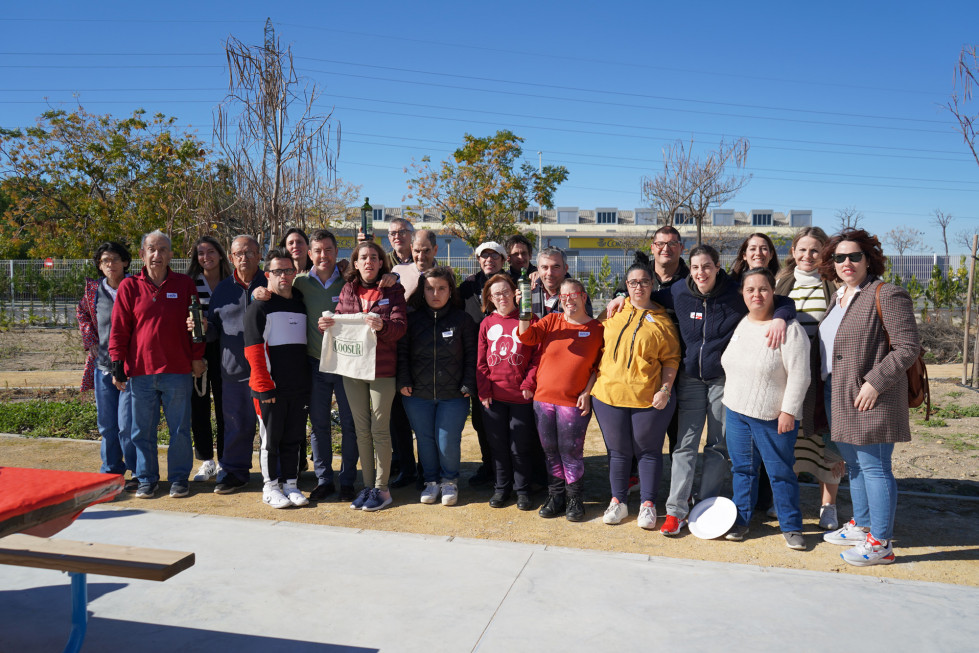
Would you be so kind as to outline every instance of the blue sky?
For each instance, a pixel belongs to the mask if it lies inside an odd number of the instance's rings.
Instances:
[[[8,6],[0,23],[4,35],[0,58],[0,126],[26,126],[49,105],[72,107],[74,94],[88,111],[124,115],[139,107],[172,115],[210,141],[213,109],[224,98],[227,82],[223,44],[229,35],[260,44],[265,17],[271,17],[284,44],[291,44],[298,70],[321,86],[324,110],[332,109],[342,129],[338,172],[377,204],[400,205],[406,192],[404,167],[426,155],[437,161],[448,157],[468,133],[486,136],[506,127],[523,137],[526,159],[567,166],[571,174],[554,199],[559,206],[635,208],[642,205],[641,178],[660,169],[662,148],[675,139],[694,140],[696,149],[715,147],[721,138],[749,138],[751,182],[729,206],[738,209],[813,209],[814,223],[833,231],[836,211],[851,206],[864,213],[866,227],[882,236],[897,225],[912,225],[926,232],[926,251],[943,251],[937,229],[928,222],[935,208],[954,215],[949,234],[979,229],[979,170],[942,106],[952,88],[954,66],[963,44],[979,42],[979,1],[824,3],[662,3],[504,2],[488,3],[432,2],[282,2],[54,3]],[[953,236],[950,250],[964,251]]]

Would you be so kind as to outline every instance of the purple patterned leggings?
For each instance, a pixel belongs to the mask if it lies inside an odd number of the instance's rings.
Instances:
[[[568,483],[572,483],[582,478],[584,472],[583,449],[587,427],[591,418],[591,412],[583,418],[578,407],[558,405],[534,400],[533,404],[538,432],[544,452],[549,475]]]

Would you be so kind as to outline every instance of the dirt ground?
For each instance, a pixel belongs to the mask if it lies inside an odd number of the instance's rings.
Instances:
[[[629,501],[630,518],[617,526],[605,526],[600,519],[609,497],[605,448],[598,426],[593,422],[586,441],[586,522],[572,524],[563,519],[543,520],[534,512],[520,512],[513,504],[501,510],[488,507],[490,488],[471,489],[464,480],[475,470],[479,456],[475,434],[468,426],[463,436],[460,502],[454,507],[421,505],[414,487],[394,490],[394,506],[376,513],[353,511],[333,499],[301,509],[274,510],[262,504],[257,459],[249,486],[243,491],[230,496],[213,495],[213,482],[191,484],[191,497],[177,500],[166,496],[167,483],[158,498],[146,501],[124,496],[114,504],[124,508],[168,510],[438,535],[459,536],[691,559],[869,575],[884,578],[922,580],[979,586],[979,432],[979,418],[946,419],[947,426],[924,426],[912,415],[913,442],[896,446],[893,468],[903,494],[899,497],[896,541],[898,564],[862,569],[848,566],[837,556],[842,549],[822,542],[818,524],[818,488],[803,485],[802,500],[807,552],[787,550],[775,521],[756,515],[748,539],[742,543],[698,539],[685,530],[680,537],[668,538],[636,527],[637,497]],[[71,335],[59,330],[37,330],[25,333],[0,332],[0,388],[77,386],[81,358],[74,354]],[[29,439],[0,437],[0,465],[72,470],[96,470],[99,465],[98,443],[90,441]],[[979,392],[957,385],[961,367],[936,365],[931,371],[934,405],[979,406]],[[662,518],[669,474],[668,456],[656,509]],[[849,518],[851,508],[844,488],[838,502],[841,519]],[[0,392],[4,402],[28,398],[32,392]],[[311,473],[306,473],[300,483],[308,491],[316,482]],[[165,479],[165,452],[161,454],[161,474]],[[535,506],[545,497],[537,495]]]

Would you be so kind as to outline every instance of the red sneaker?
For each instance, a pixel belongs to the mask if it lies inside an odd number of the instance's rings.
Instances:
[[[673,536],[679,534],[682,528],[687,525],[687,520],[683,519],[681,520],[672,515],[667,515],[663,525],[660,530],[661,534],[668,536]]]
[[[629,476],[628,487],[627,493],[632,494],[639,490],[639,478],[636,476]]]

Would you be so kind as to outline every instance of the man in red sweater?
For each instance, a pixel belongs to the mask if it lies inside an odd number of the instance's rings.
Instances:
[[[137,452],[135,475],[139,482],[136,497],[149,499],[156,494],[159,478],[159,466],[157,454],[157,430],[161,403],[170,434],[167,462],[171,497],[180,498],[189,495],[188,481],[193,461],[190,429],[192,380],[191,375],[200,376],[204,370],[204,343],[193,344],[187,328],[188,311],[192,296],[196,296],[196,285],[191,277],[173,272],[168,265],[172,257],[171,240],[157,229],[143,237],[140,252],[145,267],[140,273],[124,279],[120,285],[113,310],[109,349],[115,385],[122,390],[129,379],[133,397],[132,440]]]

